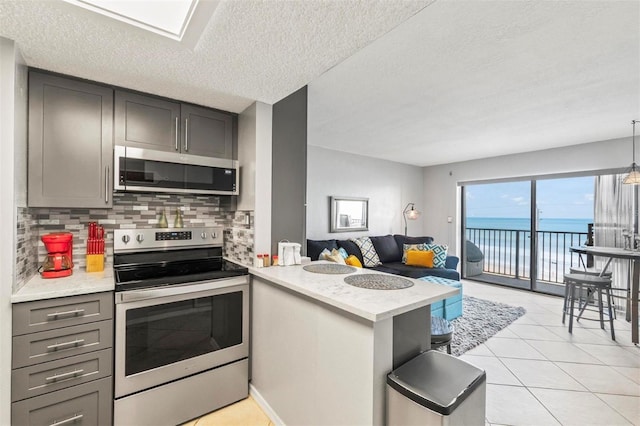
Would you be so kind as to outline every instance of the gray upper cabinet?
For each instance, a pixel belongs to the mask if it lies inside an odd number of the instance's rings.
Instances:
[[[30,207],[60,207],[105,208],[112,206],[111,187],[111,169],[113,154],[112,142],[113,116],[113,89],[103,86],[36,72],[30,72],[29,79],[28,203]]]
[[[181,114],[184,131],[182,133],[182,152],[189,154],[231,159],[233,154],[232,150],[233,120],[231,115],[217,111],[201,107],[191,105],[183,104],[181,108]]]
[[[174,152],[180,151],[181,139],[179,130],[180,110],[180,103],[168,101],[156,98],[118,90],[115,95],[115,144],[125,146]]]
[[[115,100],[115,145],[167,151],[218,158],[233,158],[233,137],[234,129],[233,115],[207,108],[180,103],[124,91],[116,91]]]

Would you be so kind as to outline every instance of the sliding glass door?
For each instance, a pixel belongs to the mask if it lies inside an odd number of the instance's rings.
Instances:
[[[471,185],[463,187],[464,201],[464,235],[466,236],[463,271],[463,278],[471,278],[514,287],[530,289],[531,243],[531,185],[529,181],[519,181]]]
[[[491,183],[468,184],[463,187],[463,233],[465,240],[463,255],[463,277],[471,279],[558,295],[564,294],[563,277],[572,267],[580,267],[578,255],[571,253],[570,247],[584,244],[587,240],[594,213],[594,177],[560,178]]]

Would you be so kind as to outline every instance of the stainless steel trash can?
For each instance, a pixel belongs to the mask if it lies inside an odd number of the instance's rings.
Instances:
[[[485,425],[486,385],[486,375],[485,371],[455,357],[436,351],[429,351],[421,354],[389,373],[387,377],[387,422],[388,426],[413,425]]]

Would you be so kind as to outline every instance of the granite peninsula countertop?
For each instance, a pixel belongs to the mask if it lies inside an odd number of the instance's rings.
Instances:
[[[265,268],[249,267],[249,273],[272,283],[373,322],[382,320],[425,306],[454,295],[458,293],[458,289],[439,284],[403,277],[413,282],[413,286],[407,288],[394,290],[375,290],[355,287],[344,282],[344,277],[359,274],[380,274],[392,277],[397,276],[368,269],[358,268],[352,274],[324,274],[305,271],[302,264],[293,266],[273,266]],[[315,261],[310,264],[331,263],[326,261]]]
[[[113,268],[111,264],[105,264],[103,272],[88,272],[83,268],[74,269],[72,275],[67,277],[43,279],[38,273],[30,279],[15,293],[11,297],[11,302],[16,303],[70,296],[110,291],[115,290],[115,282],[113,272]]]

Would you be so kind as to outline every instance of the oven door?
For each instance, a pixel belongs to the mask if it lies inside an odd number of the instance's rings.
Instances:
[[[115,373],[115,397],[121,397],[248,357],[249,325],[249,288],[247,276],[177,286],[120,292],[116,294]]]

